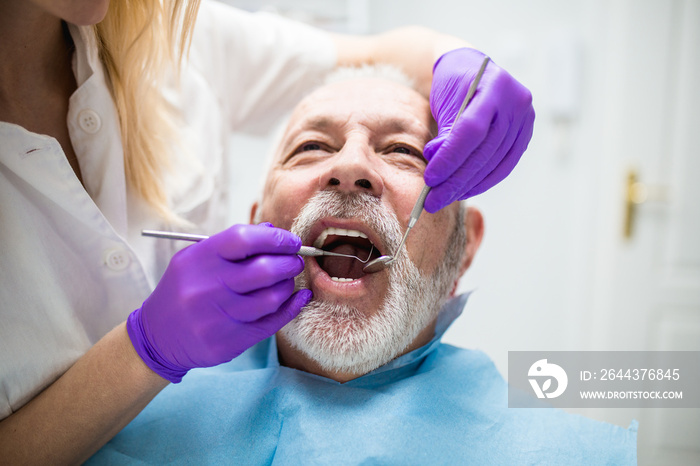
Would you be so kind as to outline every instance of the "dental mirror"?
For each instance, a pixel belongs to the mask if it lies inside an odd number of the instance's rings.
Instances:
[[[368,274],[373,273],[379,272],[390,266],[390,264],[394,259],[394,257],[390,255],[383,255],[373,260],[369,263],[363,267],[363,272]]]
[[[374,273],[379,272],[391,266],[396,259],[404,244],[410,231],[417,221],[423,210],[424,206],[425,200],[431,188],[426,185],[421,192],[415,205],[410,215],[407,229],[399,245],[393,255],[383,255],[367,263],[363,268],[363,272],[368,273]],[[455,124],[458,120],[475,93],[484,71],[490,58],[486,56],[474,80],[471,84],[455,119],[452,128],[450,128],[450,133]]]

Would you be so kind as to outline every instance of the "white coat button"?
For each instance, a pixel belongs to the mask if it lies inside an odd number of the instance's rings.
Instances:
[[[128,267],[131,261],[129,253],[121,249],[110,249],[105,252],[105,263],[109,269],[115,271],[119,271],[123,270]]]
[[[81,129],[90,134],[95,134],[100,130],[101,126],[101,120],[99,116],[95,111],[89,109],[85,109],[80,111],[78,115],[78,119],[79,125]]]

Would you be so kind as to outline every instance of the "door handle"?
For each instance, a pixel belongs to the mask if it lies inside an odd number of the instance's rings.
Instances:
[[[668,190],[666,186],[656,185],[649,185],[639,181],[638,172],[634,169],[629,169],[627,173],[626,182],[624,220],[623,236],[625,240],[631,239],[638,214],[639,206],[647,202],[660,201],[668,201]]]

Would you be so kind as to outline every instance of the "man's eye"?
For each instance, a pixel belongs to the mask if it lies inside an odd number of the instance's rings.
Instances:
[[[308,142],[304,142],[300,144],[293,150],[289,154],[286,158],[283,163],[286,163],[293,160],[295,164],[307,164],[325,158],[333,150],[325,144],[321,142],[316,142],[310,141]]]
[[[397,144],[388,148],[388,152],[414,156],[422,159],[422,155],[420,151],[410,145],[402,144]]]
[[[412,169],[417,169],[425,166],[427,162],[424,159],[420,150],[410,144],[400,142],[391,145],[384,150],[385,158],[398,166],[405,167]]]
[[[321,148],[320,144],[316,143],[305,143],[299,147],[298,152],[314,151],[321,150]]]

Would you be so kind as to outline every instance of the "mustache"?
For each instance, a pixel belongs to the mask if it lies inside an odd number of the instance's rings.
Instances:
[[[319,221],[324,218],[329,217],[344,219],[356,219],[368,226],[377,235],[387,251],[382,251],[383,254],[391,254],[398,246],[403,235],[400,224],[395,214],[384,205],[379,198],[366,193],[343,193],[336,191],[321,191],[312,197],[304,206],[293,222],[290,231],[301,238],[304,243],[308,242],[311,229]]]

